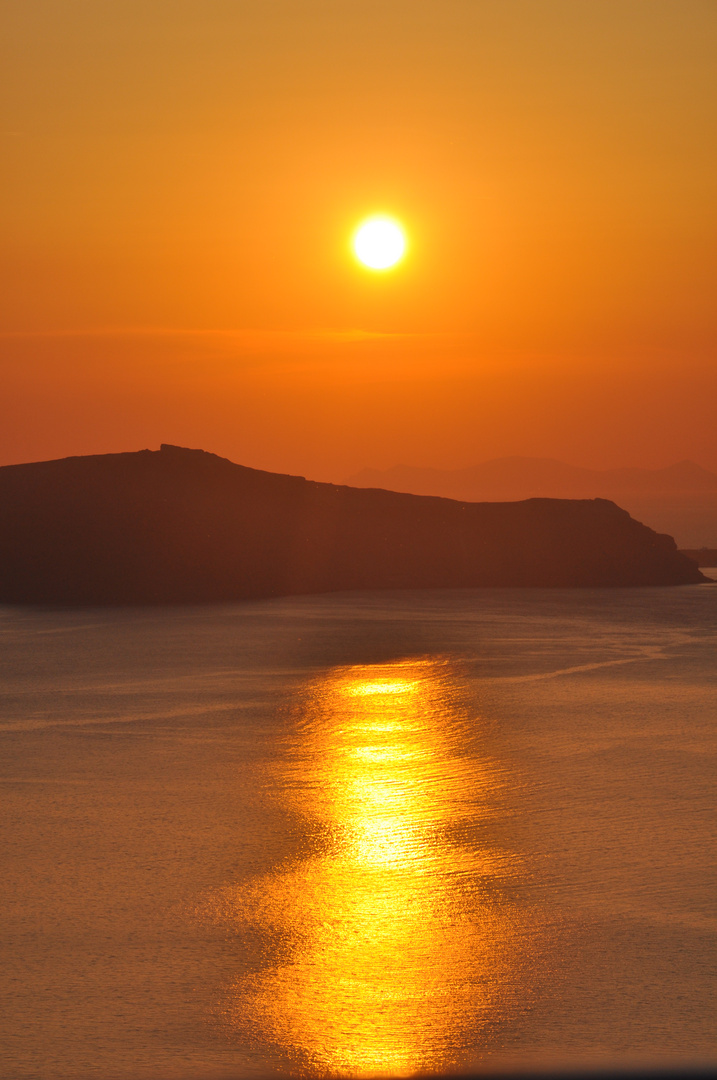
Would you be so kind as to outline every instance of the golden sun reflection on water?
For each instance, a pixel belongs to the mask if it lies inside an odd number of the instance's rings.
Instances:
[[[499,770],[477,755],[468,733],[477,724],[461,703],[460,689],[447,664],[427,660],[337,669],[308,687],[298,706],[296,741],[280,768],[283,795],[314,841],[310,854],[263,877],[252,886],[230,886],[211,899],[208,913],[215,918],[253,926],[265,944],[265,961],[230,988],[219,1010],[221,1021],[236,1040],[262,1043],[294,1070],[310,1074],[391,1075],[454,1068],[470,1062],[507,984],[515,983],[519,958],[530,935],[502,886],[519,871],[517,857],[490,837],[491,808],[502,782]]]

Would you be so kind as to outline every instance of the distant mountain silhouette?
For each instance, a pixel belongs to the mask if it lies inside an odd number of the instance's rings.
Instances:
[[[359,487],[368,487],[426,495],[433,495],[468,501],[512,501],[537,497],[582,499],[599,497],[616,501],[638,519],[659,531],[673,534],[683,548],[711,547],[717,545],[717,476],[690,461],[684,461],[663,469],[653,470],[633,468],[594,470],[572,466],[552,459],[517,457],[507,457],[493,460],[465,469],[445,470],[400,466],[385,470],[365,469],[349,478],[346,483]]]
[[[420,468],[400,465],[386,470],[365,469],[349,478],[345,483],[358,487],[375,487],[424,495],[437,495],[471,501],[527,499],[535,497],[566,498],[614,497],[623,494],[650,496],[659,495],[717,494],[717,475],[687,460],[660,470],[630,468],[595,470],[573,466],[549,458],[506,457],[492,460],[469,468],[450,470]]]
[[[701,548],[703,549],[684,549],[681,553],[692,559],[700,567],[713,568],[717,568],[717,549]]]
[[[524,502],[478,504],[327,484],[245,468],[206,452],[163,445],[160,451],[81,457],[0,468],[0,602],[99,604],[220,601],[338,590],[401,588],[498,586],[617,586],[683,584],[705,580],[694,562],[677,552],[674,541],[638,523],[612,502],[535,499]]]

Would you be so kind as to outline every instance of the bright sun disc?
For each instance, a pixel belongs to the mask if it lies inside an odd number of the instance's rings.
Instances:
[[[406,240],[403,230],[397,222],[385,216],[375,216],[362,223],[354,234],[353,247],[357,258],[365,266],[374,270],[385,270],[395,265],[404,255],[406,248]]]

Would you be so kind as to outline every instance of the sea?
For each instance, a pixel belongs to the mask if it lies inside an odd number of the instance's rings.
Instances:
[[[442,590],[332,594],[217,606],[80,609],[0,608],[0,790],[2,794],[0,1074],[12,1080],[190,1080],[274,1076],[401,1076],[515,1069],[717,1066],[717,582],[695,586],[610,590]]]

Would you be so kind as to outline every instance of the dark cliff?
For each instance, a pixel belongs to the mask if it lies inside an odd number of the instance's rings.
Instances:
[[[211,601],[352,589],[499,586],[619,586],[685,584],[705,580],[694,562],[678,553],[672,538],[652,532],[610,501],[534,499],[510,503],[462,503],[446,499],[332,485],[242,467],[203,451],[164,446],[161,451],[81,457],[0,468],[0,601],[16,603],[136,603]]]

